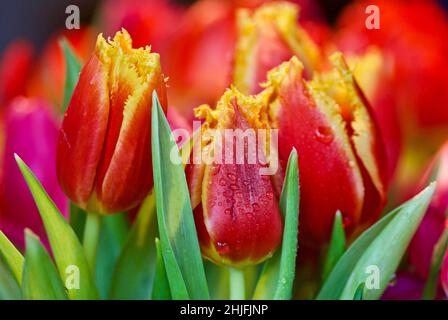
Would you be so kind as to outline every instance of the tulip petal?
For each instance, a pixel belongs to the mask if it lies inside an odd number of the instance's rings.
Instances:
[[[107,71],[95,53],[81,71],[80,77],[65,115],[58,141],[57,166],[57,171],[60,184],[65,193],[77,204],[85,208],[93,188],[98,164],[100,160],[109,116],[109,94],[107,84]]]

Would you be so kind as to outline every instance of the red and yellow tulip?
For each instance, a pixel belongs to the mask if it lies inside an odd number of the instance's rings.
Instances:
[[[57,173],[62,188],[72,201],[88,211],[104,213],[110,213],[131,209],[140,203],[149,191],[153,184],[151,161],[151,93],[156,90],[163,106],[166,108],[165,80],[161,70],[159,54],[151,53],[149,47],[136,49],[132,48],[132,39],[124,29],[117,33],[112,41],[107,41],[100,35],[97,41],[95,51],[82,70],[76,87],[65,115],[59,137],[57,156]]]

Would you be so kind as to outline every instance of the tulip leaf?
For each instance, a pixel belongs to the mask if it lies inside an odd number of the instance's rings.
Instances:
[[[70,225],[74,231],[80,241],[82,241],[84,237],[84,232],[87,214],[87,212],[77,206],[72,202],[70,200],[70,209],[69,207],[70,214],[69,221]]]
[[[127,214],[123,213],[114,213],[116,214],[103,216],[102,219],[100,229],[96,259],[96,282],[100,296],[103,299],[108,298],[111,286],[114,269],[119,256],[126,241],[129,228],[127,218]]]
[[[67,298],[64,286],[58,273],[51,259],[39,240],[30,230],[26,230],[26,249],[24,266],[23,271],[23,277],[22,286],[23,298],[29,300],[66,300]]]
[[[0,254],[2,254],[6,264],[8,265],[14,276],[16,281],[20,284],[22,280],[22,275],[24,258],[22,255],[11,242],[1,230],[0,232]]]
[[[360,284],[356,290],[355,294],[353,298],[353,300],[363,300],[364,291],[365,285],[364,281],[363,283]]]
[[[157,216],[162,253],[173,299],[209,299],[209,294],[202,259],[197,236],[183,164],[179,160],[178,148],[172,137],[170,128],[161,107],[155,91],[153,95],[152,122],[152,150],[153,164],[154,186],[156,197]],[[176,159],[170,158],[173,153]]]
[[[20,287],[16,279],[14,274],[6,262],[3,255],[0,250],[0,300],[21,300],[21,292]]]
[[[413,198],[391,212],[377,222],[356,239],[339,260],[328,277],[316,299],[329,300],[341,299],[352,300],[360,284],[365,283],[363,299],[370,300],[379,298],[388,285],[399,264],[412,237],[421,221],[431,199],[436,185],[432,184]]]
[[[151,193],[143,202],[138,212],[136,220],[131,229],[119,256],[113,274],[110,295],[110,299],[150,299],[154,280],[156,253],[154,240],[157,234],[157,223],[155,215],[155,197]]]
[[[60,276],[68,287],[68,295],[70,299],[97,299],[98,295],[89,266],[85,257],[83,248],[73,230],[64,218],[32,172],[19,156],[15,155],[16,161],[28,185],[38,209],[44,225],[52,250]]]
[[[214,262],[206,261],[204,265],[210,294],[212,300],[224,300],[229,298],[230,294],[230,288],[229,284],[230,284],[229,272],[228,268],[224,268],[213,263]]]
[[[342,256],[345,250],[346,242],[345,234],[343,225],[342,216],[340,212],[341,211],[337,211],[335,216],[330,243],[327,254],[323,270],[323,280],[327,279],[328,276],[341,256]]]
[[[429,275],[426,283],[424,288],[422,298],[426,300],[431,300],[436,298],[439,281],[439,277],[443,262],[444,256],[448,249],[448,228],[445,228],[443,232],[438,241],[434,247]]]
[[[72,94],[77,83],[79,78],[80,68],[81,70],[81,64],[79,60],[76,56],[72,48],[67,40],[64,38],[60,41],[60,45],[63,51],[65,59],[66,65],[66,75],[64,87],[64,94],[63,101],[62,112],[65,112],[66,108],[67,108],[71,98]]]
[[[297,152],[294,148],[291,153],[288,161],[285,179],[280,199],[280,208],[284,216],[284,228],[282,245],[281,249],[276,252],[273,257],[266,262],[259,280],[257,284],[253,298],[256,299],[269,299],[284,300],[291,299],[292,295],[292,291],[295,274],[296,258],[298,246],[299,199],[299,182]]]
[[[157,253],[156,268],[152,298],[154,300],[171,300],[171,295],[170,291],[169,284],[166,273],[159,239],[157,237],[155,241]]]

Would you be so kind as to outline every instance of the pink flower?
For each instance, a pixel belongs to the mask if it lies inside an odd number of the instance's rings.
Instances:
[[[49,195],[65,216],[67,212],[67,201],[58,184],[56,176],[55,163],[58,128],[57,121],[50,112],[51,108],[45,101],[37,99],[28,99],[20,97],[14,99],[5,111],[4,125],[5,139],[5,147],[1,165],[0,191],[0,229],[20,248],[24,248],[24,229],[28,228],[41,237],[45,244],[48,244],[38,211],[31,194],[14,159],[14,153],[18,154],[27,164],[35,174]]]

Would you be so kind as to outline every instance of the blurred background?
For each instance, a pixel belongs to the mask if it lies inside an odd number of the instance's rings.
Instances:
[[[100,4],[102,0],[40,0],[36,1],[22,0],[5,0],[1,2],[0,19],[0,51],[3,51],[9,42],[19,37],[31,40],[40,49],[50,33],[64,27],[66,18],[65,9],[68,5],[75,5],[79,6],[81,14],[81,19],[83,23],[88,23],[94,19],[96,10]],[[337,16],[343,7],[353,0],[316,0],[319,4],[326,18],[330,23],[334,22]],[[182,5],[192,4],[195,0],[176,0],[176,2]],[[448,0],[439,0],[440,4],[448,9]],[[376,1],[371,1],[373,5]]]

